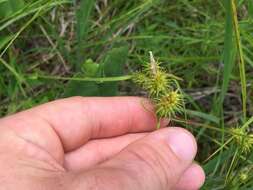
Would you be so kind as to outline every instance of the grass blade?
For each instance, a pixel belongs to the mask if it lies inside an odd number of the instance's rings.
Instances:
[[[226,14],[225,32],[224,49],[223,57],[224,67],[224,71],[222,81],[222,86],[220,95],[219,110],[221,110],[226,93],[228,89],[231,73],[234,65],[235,57],[235,51],[236,51],[234,46],[233,33],[232,13],[232,10],[230,0],[226,0],[225,4]]]
[[[248,3],[248,13],[250,18],[253,19],[253,1],[251,1],[249,0]]]
[[[75,65],[77,69],[79,69],[84,58],[82,54],[82,41],[85,40],[86,37],[88,32],[89,20],[91,13],[94,7],[95,1],[96,0],[82,0],[80,6],[80,8],[76,10],[76,21],[77,19],[76,29],[77,41],[78,45],[77,52],[77,57]]]
[[[243,113],[243,117],[244,121],[246,120],[247,108],[246,96],[247,96],[246,82],[245,65],[244,59],[242,46],[241,42],[240,31],[238,22],[237,11],[235,0],[231,0],[232,11],[233,15],[233,20],[235,36],[236,40],[236,44],[238,49],[239,57],[239,67],[241,84],[242,98]]]

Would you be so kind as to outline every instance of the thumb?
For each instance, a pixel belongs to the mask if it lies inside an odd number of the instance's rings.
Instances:
[[[179,128],[166,128],[152,133],[128,146],[116,156],[112,159],[85,173],[80,175],[76,178],[75,189],[86,189],[121,190],[165,190],[172,189],[177,183],[181,176],[191,164],[196,154],[197,146],[193,136],[186,130]]]

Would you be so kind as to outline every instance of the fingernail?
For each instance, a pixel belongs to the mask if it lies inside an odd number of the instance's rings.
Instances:
[[[168,139],[169,145],[172,150],[176,155],[178,158],[184,161],[192,161],[194,158],[196,154],[197,148],[196,141],[195,141],[193,136],[187,131],[183,129],[177,128],[171,128],[169,133],[168,135]]]

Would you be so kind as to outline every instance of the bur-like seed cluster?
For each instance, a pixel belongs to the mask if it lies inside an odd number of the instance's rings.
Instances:
[[[159,97],[160,94],[162,94],[167,91],[167,87],[169,86],[169,82],[168,77],[166,72],[162,70],[158,63],[154,62],[150,62],[152,63],[147,63],[144,67],[143,71],[135,73],[133,78],[134,82],[141,86],[142,88],[148,92],[150,97]],[[155,67],[154,65],[155,63]]]
[[[245,183],[246,182],[252,178],[253,166],[251,165],[249,166],[247,166],[241,169],[241,171],[239,173],[239,179],[241,183]]]
[[[247,153],[249,153],[252,149],[253,151],[253,134],[249,134],[249,132],[247,132],[244,128],[240,128],[238,127],[236,128],[232,128],[231,131],[232,134],[236,143],[242,148],[242,152]]]
[[[156,115],[160,118],[170,118],[176,114],[183,111],[183,96],[180,89],[176,79],[172,77],[173,75],[167,73],[154,58],[152,52],[150,52],[150,63],[146,63],[142,71],[138,72],[133,75],[133,81],[144,89],[148,94],[150,99],[154,102],[156,110]]]
[[[242,184],[246,184],[252,180],[253,178],[253,173],[252,175],[253,169],[253,168],[252,164],[249,164],[241,168],[236,172],[233,173],[233,181],[231,183],[235,185],[239,184],[238,183]]]
[[[157,108],[156,112],[158,116],[162,118],[164,117],[168,117],[175,116],[176,113],[180,113],[183,109],[183,107],[181,103],[183,100],[182,101],[182,96],[177,90],[175,91],[171,91],[171,92],[166,94],[162,97],[161,98],[156,100],[157,102]]]

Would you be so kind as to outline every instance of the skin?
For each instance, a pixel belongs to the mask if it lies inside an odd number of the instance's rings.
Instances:
[[[195,190],[200,188],[204,181],[205,176],[202,168],[193,162],[197,150],[195,138],[185,129],[173,127],[163,128],[169,122],[163,119],[162,124],[162,129],[155,131],[156,119],[152,110],[152,106],[147,100],[136,97],[92,98],[75,97],[55,101],[0,119],[0,189],[17,190],[31,190],[35,189],[40,190],[49,189],[60,190],[82,190],[86,189],[105,190]]]

